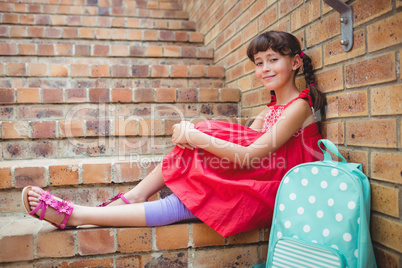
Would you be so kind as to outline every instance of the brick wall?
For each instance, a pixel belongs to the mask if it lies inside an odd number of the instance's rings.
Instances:
[[[340,44],[341,37],[339,15],[321,0],[244,0],[240,1],[228,0],[208,0],[204,1],[188,0],[181,0],[185,10],[189,13],[189,18],[196,23],[196,29],[205,35],[205,45],[215,50],[214,63],[226,68],[226,87],[242,89],[242,117],[251,118],[259,113],[270,99],[269,93],[255,78],[253,64],[247,59],[246,48],[251,39],[258,34],[268,30],[281,30],[290,32],[299,38],[305,52],[312,57],[316,70],[318,87],[328,96],[327,120],[323,124],[323,135],[338,145],[342,153],[349,161],[363,163],[364,171],[370,179],[372,192],[372,208],[371,227],[378,267],[402,267],[402,257],[401,176],[402,172],[401,133],[402,124],[400,116],[402,112],[401,58],[402,24],[402,0],[362,0],[348,1],[354,12],[354,47],[349,53],[344,52]],[[305,79],[299,76],[296,84],[301,88],[305,87]]]

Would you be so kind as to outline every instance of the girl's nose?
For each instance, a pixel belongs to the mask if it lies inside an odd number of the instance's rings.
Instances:
[[[264,64],[263,72],[264,71],[265,72],[269,72],[270,70],[270,68],[268,64]]]

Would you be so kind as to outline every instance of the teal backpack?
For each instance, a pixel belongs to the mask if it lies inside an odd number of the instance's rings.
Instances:
[[[254,267],[265,267],[269,268],[276,267],[329,267],[368,268],[376,266],[369,230],[370,202],[370,186],[367,178],[362,171],[362,164],[347,163],[334,144],[328,140],[322,139],[317,143],[324,154],[324,161],[320,161],[301,164],[288,171],[281,182],[277,193],[269,241],[267,263]],[[329,152],[321,148],[322,143],[330,151],[342,159],[342,162],[333,161]]]

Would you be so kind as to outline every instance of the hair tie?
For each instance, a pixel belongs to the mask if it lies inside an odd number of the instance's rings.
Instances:
[[[300,57],[302,57],[306,54],[304,52],[300,52]]]
[[[314,86],[314,84],[310,84],[308,85],[309,87]]]

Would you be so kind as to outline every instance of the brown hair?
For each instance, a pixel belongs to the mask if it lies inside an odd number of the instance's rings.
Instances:
[[[285,32],[277,31],[269,31],[259,35],[253,40],[252,40],[247,49],[247,55],[254,64],[254,55],[261,52],[271,49],[276,52],[284,56],[293,57],[298,54],[300,55],[302,51],[299,40],[293,35],[289,33]],[[324,109],[327,103],[325,95],[317,89],[314,72],[311,62],[311,58],[305,54],[301,56],[303,63],[303,72],[306,82],[310,89],[310,95],[313,102],[313,107],[315,111],[321,111],[321,115],[324,115]],[[296,74],[298,73],[299,69],[297,69]]]

